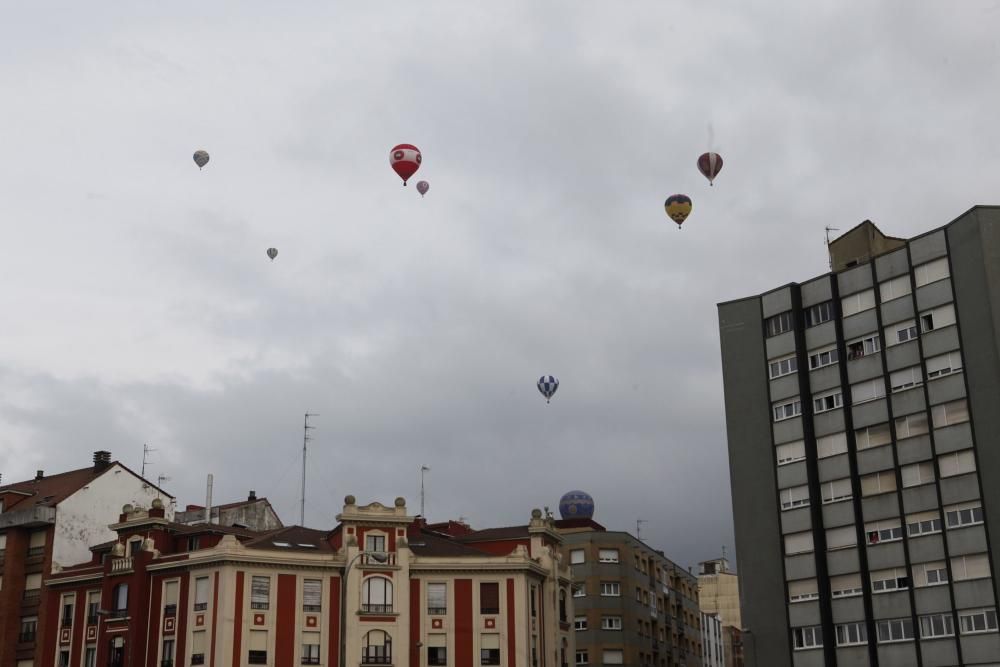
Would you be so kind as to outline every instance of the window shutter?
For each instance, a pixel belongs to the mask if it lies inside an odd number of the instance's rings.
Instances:
[[[499,584],[495,582],[485,582],[480,584],[480,599],[481,613],[498,613],[499,609]]]
[[[209,577],[200,577],[196,579],[195,604],[205,604],[208,602],[209,582]]]
[[[250,630],[249,645],[249,650],[256,651],[267,651],[267,631],[259,630]],[[204,635],[204,631],[200,634]]]
[[[427,585],[427,605],[429,609],[442,610],[447,608],[447,603],[446,599],[447,593],[447,589],[446,584],[440,583],[431,583]]]
[[[269,601],[270,577],[254,576],[251,581],[251,604],[267,604]],[[207,602],[207,577],[206,580],[206,600]]]
[[[307,579],[303,581],[303,607],[320,607],[322,598],[322,590],[321,592],[322,581],[314,579]]]

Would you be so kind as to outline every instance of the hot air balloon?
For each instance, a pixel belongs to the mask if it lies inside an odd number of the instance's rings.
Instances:
[[[667,198],[664,205],[667,215],[678,224],[678,230],[692,210],[692,200],[687,195],[679,194],[675,194]]]
[[[419,149],[411,144],[399,144],[390,151],[390,163],[392,168],[403,180],[404,187],[407,181],[419,168],[422,161],[422,157]]]
[[[422,197],[429,191],[429,183],[423,180],[418,182],[416,187],[418,191]]]
[[[551,398],[557,391],[559,384],[559,380],[553,376],[549,375],[547,376],[543,376],[538,380],[537,385],[538,389],[546,399],[547,403],[549,403]]]
[[[709,180],[710,185],[714,185],[713,181],[720,171],[723,165],[723,160],[720,154],[712,152],[708,152],[701,155],[698,159],[697,165],[702,174]]]
[[[272,261],[275,259],[278,254],[278,250],[272,247],[267,249],[266,253],[267,255],[270,259]]]
[[[194,153],[193,158],[199,169],[203,168],[209,161],[209,155],[206,151],[202,150],[198,150]]]

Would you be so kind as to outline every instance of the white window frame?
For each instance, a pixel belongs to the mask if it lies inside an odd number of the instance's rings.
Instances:
[[[797,651],[814,649],[823,647],[822,626],[809,626],[794,628],[792,629],[793,639],[793,649]]]
[[[792,331],[793,327],[792,311],[791,310],[780,313],[768,317],[764,320],[765,338],[774,337]],[[781,327],[773,327],[769,325],[773,322],[779,323]]]
[[[854,573],[852,574],[835,576],[830,578],[831,596],[833,598],[852,597],[862,595],[863,591],[862,582],[860,573]],[[834,588],[838,585],[842,586],[848,583],[852,586],[843,588]]]
[[[950,277],[950,270],[947,256],[945,256],[914,267],[913,271],[914,275],[915,283],[918,288]]]
[[[968,526],[981,525],[984,521],[984,515],[981,501],[977,500],[971,502],[958,504],[944,507],[943,512],[945,519],[945,525],[948,530],[962,528]]]
[[[602,615],[601,622],[601,630],[612,631],[622,631],[623,627],[623,619],[621,615]]]
[[[798,397],[793,399],[786,399],[772,404],[772,413],[773,421],[777,422],[801,416],[802,412],[801,407],[801,402]]]
[[[794,580],[787,583],[790,603],[796,603],[819,599],[817,581],[814,577],[810,579]]]
[[[930,587],[948,584],[949,580],[947,565],[944,561],[936,561],[911,565],[914,575],[913,588],[921,588]]]
[[[954,305],[949,303],[920,313],[918,323],[922,334],[952,326],[956,324],[957,320]]]
[[[601,563],[620,563],[620,554],[618,549],[608,548],[600,548],[598,562]]]
[[[841,478],[821,483],[821,494],[822,504],[828,504],[845,501],[853,498],[853,489],[850,482],[850,478]],[[848,494],[844,495],[843,493],[835,494],[835,489],[834,485],[843,482],[847,482],[847,488]],[[843,483],[838,486],[843,486]]]
[[[880,620],[876,622],[879,644],[913,641],[914,637],[914,630],[911,618],[902,618],[900,619],[892,619]],[[883,629],[888,634],[888,639],[883,639]],[[909,636],[907,636],[907,628],[909,631]]]
[[[954,623],[952,613],[922,614],[918,619],[921,639],[946,637],[950,637],[954,636]]]
[[[902,344],[916,340],[919,334],[919,331],[916,320],[908,320],[889,325],[886,329],[887,348],[897,345]]]
[[[603,597],[620,597],[621,595],[620,582],[600,582],[600,595]]]
[[[808,354],[810,371],[836,364],[839,360],[839,355],[837,345],[831,345],[811,351]]]
[[[964,370],[962,356],[959,350],[953,351],[931,357],[925,360],[926,374],[928,381],[934,379],[961,372]]]
[[[914,513],[906,516],[906,527],[908,537],[916,537],[924,535],[936,534],[942,532],[942,528],[943,524],[941,516],[937,511],[930,511],[928,512]]]
[[[589,655],[587,649],[576,649],[575,652],[575,665],[585,665],[589,664]]]
[[[885,519],[877,521],[867,522],[865,528],[866,543],[871,546],[889,542],[901,541],[903,538],[904,530],[899,519]]]
[[[915,365],[898,370],[890,373],[890,384],[891,392],[894,393],[917,387],[922,386],[924,382],[921,365]]]
[[[803,309],[804,328],[810,328],[834,320],[834,309],[832,299],[824,302],[805,307]]]
[[[794,555],[806,553],[811,553],[815,550],[815,546],[811,531],[801,531],[801,532],[786,534],[784,537],[785,555]],[[803,548],[792,551],[789,548],[789,539],[797,540],[799,538],[808,538],[809,545],[808,548]]]
[[[859,622],[855,622],[839,624],[835,625],[836,645],[839,647],[844,646],[867,645],[867,627],[864,621]]]
[[[851,390],[852,404],[857,405],[885,398],[886,394],[886,389],[884,380],[882,376],[850,384]],[[868,388],[872,389],[870,397],[867,393],[863,397],[858,395],[859,390]]]
[[[872,355],[881,351],[881,338],[879,334],[875,332],[851,340],[846,343],[845,348],[848,362],[868,356]],[[860,344],[860,349],[857,348]]]
[[[998,631],[997,613],[995,608],[985,608],[976,610],[964,610],[958,612],[960,631],[962,635],[979,634]],[[982,616],[983,622],[983,629],[975,629],[975,619]],[[967,629],[970,624],[972,629]]]
[[[804,439],[780,444],[775,447],[775,453],[777,465],[781,466],[800,461],[806,459]]]
[[[911,583],[905,567],[899,568],[890,568],[871,572],[870,576],[873,595],[878,594],[887,593],[909,589]]]
[[[574,616],[574,631],[586,631],[588,628],[587,620],[588,620],[586,615],[581,616]]]
[[[769,373],[769,378],[772,380],[792,374],[797,371],[797,355],[793,354],[768,361]]]
[[[570,565],[580,564],[584,564],[586,562],[585,549],[570,549]]]
[[[841,389],[830,390],[813,395],[814,410],[814,414],[818,414],[838,409],[843,407],[843,398]]]

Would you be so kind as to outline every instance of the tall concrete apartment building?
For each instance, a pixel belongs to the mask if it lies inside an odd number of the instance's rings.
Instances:
[[[867,220],[829,245],[833,272],[718,306],[746,662],[757,667],[879,666],[939,667],[1000,665],[1000,640],[997,617],[997,540],[1000,526],[1000,206],[977,206],[944,226],[910,239],[887,237]]]

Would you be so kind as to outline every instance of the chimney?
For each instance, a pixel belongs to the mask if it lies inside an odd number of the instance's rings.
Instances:
[[[35,480],[36,481],[42,480],[44,477],[44,471],[42,470],[37,470]]]
[[[93,457],[94,471],[98,472],[110,466],[111,462],[111,453],[103,450],[94,451]]]
[[[258,500],[256,495],[255,490],[251,489],[249,492],[248,497],[248,501],[254,501]]]

